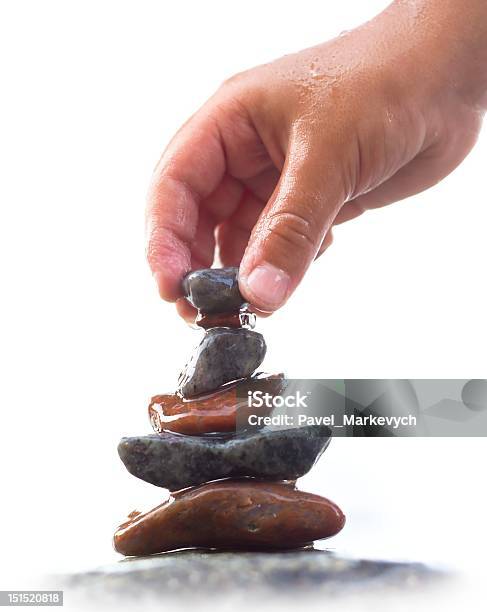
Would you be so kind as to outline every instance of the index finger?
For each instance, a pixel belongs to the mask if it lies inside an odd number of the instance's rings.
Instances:
[[[202,109],[185,124],[172,140],[156,167],[148,195],[146,215],[147,249],[147,258],[163,299],[173,301],[182,296],[180,282],[182,277],[191,270],[191,244],[195,237],[198,224],[200,202],[214,191],[223,178],[225,171],[225,156],[218,125],[209,110]]]

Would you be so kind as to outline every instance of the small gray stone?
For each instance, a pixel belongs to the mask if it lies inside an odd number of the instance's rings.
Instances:
[[[122,438],[118,447],[119,456],[127,469],[132,475],[150,483],[173,491],[218,479],[246,477],[269,478],[276,480],[294,480],[308,472],[330,443],[330,430],[325,426],[318,425],[281,430],[262,429],[256,433],[244,432],[231,437],[199,436],[187,436],[166,432],[156,435]]]
[[[238,285],[238,268],[230,267],[218,269],[207,269],[197,270],[190,273],[183,279],[182,284],[183,290],[185,295],[192,305],[199,309],[202,313],[211,314],[238,311],[245,302],[244,298],[241,296]]]
[[[195,349],[191,358],[180,375],[178,392],[186,398],[216,390],[225,383],[250,376],[263,361],[266,351],[266,346],[263,335],[248,329],[212,328],[206,332],[201,342]]]

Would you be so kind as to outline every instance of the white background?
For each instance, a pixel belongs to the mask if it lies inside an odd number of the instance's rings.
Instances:
[[[250,0],[243,3],[138,1],[16,1],[0,4],[1,94],[0,98],[1,424],[0,456],[3,576],[14,574],[3,588],[28,588],[27,573],[92,567],[117,558],[111,549],[111,532],[130,510],[159,504],[165,493],[128,475],[117,457],[116,444],[122,435],[150,432],[145,410],[150,395],[171,391],[197,337],[158,296],[144,259],[143,202],[152,169],[165,143],[184,120],[232,73],[324,40],[373,16],[387,2]],[[258,324],[269,346],[266,369],[300,377],[343,378],[485,378],[487,219],[484,185],[487,140],[484,133],[474,151],[456,172],[432,190],[337,228],[333,247],[316,263],[290,303],[275,316]],[[348,554],[446,563],[470,572],[485,564],[485,441],[481,439],[374,440],[336,440],[314,471],[302,480],[302,488],[331,497],[343,507],[349,519],[345,530],[328,544]]]

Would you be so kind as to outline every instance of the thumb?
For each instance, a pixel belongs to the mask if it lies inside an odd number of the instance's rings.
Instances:
[[[322,243],[345,199],[344,181],[336,164],[313,151],[308,147],[292,148],[284,167],[279,183],[255,225],[240,266],[240,290],[244,297],[259,310],[271,312],[282,306],[294,291],[317,254]]]

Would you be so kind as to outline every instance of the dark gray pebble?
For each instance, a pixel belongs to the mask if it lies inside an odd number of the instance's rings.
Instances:
[[[190,273],[183,279],[182,286],[185,295],[192,305],[199,309],[203,314],[212,314],[238,311],[245,302],[239,291],[238,282],[238,268],[232,267],[217,269],[207,269],[197,270]]]
[[[264,359],[266,351],[266,345],[262,335],[249,329],[213,328],[206,332],[204,337],[193,353],[189,361],[180,375],[178,383],[178,392],[185,397],[189,397],[213,391],[228,382],[249,376],[257,369]]]

